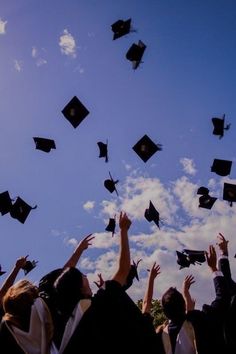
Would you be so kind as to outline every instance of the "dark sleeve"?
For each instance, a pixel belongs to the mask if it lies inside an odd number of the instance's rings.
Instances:
[[[220,258],[218,262],[219,266],[219,270],[221,270],[224,276],[225,277],[229,287],[230,287],[231,295],[236,294],[236,284],[233,280],[231,274],[230,263],[228,257],[226,258]]]
[[[224,276],[216,276],[213,281],[214,281],[215,292],[216,296],[214,300],[211,304],[211,307],[214,308],[223,310],[228,307],[230,300],[230,295],[229,286]]]

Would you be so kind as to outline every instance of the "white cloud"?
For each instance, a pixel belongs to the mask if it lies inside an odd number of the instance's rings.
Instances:
[[[42,58],[38,58],[36,61],[36,65],[37,67],[41,67],[43,65],[47,64],[47,60],[46,60]]]
[[[95,201],[87,201],[83,206],[84,209],[88,211],[92,211],[90,210],[94,209],[95,205]]]
[[[18,60],[14,60],[14,67],[16,71],[21,72],[23,69],[23,62]]]
[[[6,32],[6,27],[7,21],[4,21],[0,19],[0,34],[5,34]]]
[[[63,240],[65,241],[64,242],[69,245],[73,246],[74,248],[77,247],[78,243],[78,240],[74,238],[68,238],[70,239],[67,238]]]
[[[74,37],[69,33],[67,29],[64,29],[63,33],[60,37],[59,41],[59,45],[62,53],[68,56],[70,56],[74,58],[76,57],[76,43]]]
[[[43,65],[47,64],[47,60],[41,55],[42,52],[46,52],[45,51],[44,49],[38,50],[34,45],[32,48],[31,55],[34,60],[35,58],[35,63],[37,67],[41,67]]]
[[[75,71],[79,71],[80,74],[82,74],[86,71],[85,70],[81,65],[78,65],[75,69],[74,71],[77,72]]]
[[[127,178],[122,186],[120,183],[119,197],[112,201],[102,201],[101,206],[101,215],[106,224],[108,217],[118,215],[120,210],[126,211],[133,222],[129,231],[129,237],[131,253],[131,259],[137,261],[140,257],[142,261],[139,266],[139,282],[135,280],[128,292],[135,301],[143,297],[147,283],[148,275],[147,269],[155,262],[161,266],[161,274],[157,277],[154,292],[154,297],[159,299],[168,287],[175,286],[181,291],[182,283],[187,274],[193,274],[196,282],[191,289],[192,296],[197,299],[196,308],[200,308],[203,303],[210,303],[214,297],[214,288],[210,270],[206,262],[180,270],[176,260],[176,250],[181,251],[185,248],[199,250],[207,250],[210,244],[216,245],[218,232],[222,232],[229,241],[229,252],[232,260],[236,246],[236,240],[234,236],[236,225],[236,209],[230,206],[219,197],[212,210],[203,209],[198,207],[198,196],[196,192],[199,187],[199,183],[190,182],[186,176],[181,177],[167,186],[163,185],[159,179],[139,176],[137,171]],[[90,258],[90,249],[86,250],[86,257],[82,257],[80,265],[87,274],[91,283],[97,279],[97,274],[102,273],[104,279],[110,279],[116,272],[118,263],[119,245],[119,226],[113,238],[108,232],[94,234],[95,238],[89,248],[94,249]],[[160,213],[160,217],[165,219],[159,230],[154,223],[149,224],[144,217],[144,210],[148,205],[150,198]],[[214,193],[221,195],[224,178],[218,183],[214,183],[211,179],[207,184],[214,185]],[[231,261],[232,274],[236,274],[236,262]],[[98,253],[97,259],[93,259],[95,248]],[[97,290],[96,286],[92,285],[93,291]],[[138,226],[143,222],[142,228]],[[236,181],[231,180],[232,185]]]
[[[31,54],[33,58],[36,58],[38,55],[38,51],[36,47],[32,47],[32,49]]]
[[[186,172],[186,173],[191,175],[195,175],[197,171],[195,167],[194,161],[192,159],[186,158],[181,158],[180,161],[181,165],[182,164],[184,172]]]

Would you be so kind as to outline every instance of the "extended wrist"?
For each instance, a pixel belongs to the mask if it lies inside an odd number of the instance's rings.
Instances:
[[[210,267],[211,271],[214,272],[218,271],[218,269],[215,265],[214,267]]]

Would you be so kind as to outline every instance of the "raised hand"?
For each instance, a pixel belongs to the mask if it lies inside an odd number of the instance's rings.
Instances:
[[[104,283],[104,281],[102,277],[101,273],[99,273],[97,274],[98,278],[98,281],[94,281],[95,285],[99,288],[101,288]]]
[[[228,243],[229,241],[225,239],[226,238],[222,235],[224,234],[219,233],[218,237],[217,235],[218,242],[215,244],[217,244],[219,248],[222,253],[222,255],[228,256]]]
[[[191,285],[195,283],[194,276],[192,275],[187,275],[184,280],[183,285],[182,287],[183,291],[184,294],[189,291],[189,290],[191,286]]]
[[[128,230],[129,229],[131,224],[132,224],[131,220],[130,220],[125,212],[121,212],[119,218],[119,225],[120,229],[124,230]]]
[[[78,245],[78,248],[82,249],[80,250],[83,251],[89,247],[92,243],[90,242],[96,237],[91,235],[93,234],[90,234],[88,235],[81,240]]]
[[[156,265],[156,263],[155,261],[151,269],[150,270],[149,278],[153,279],[154,280],[157,276],[158,275],[161,273],[160,270],[160,265]]]
[[[184,300],[185,298],[186,311],[190,311],[194,309],[195,307],[195,303],[196,303],[195,299],[192,298],[189,291],[192,284],[196,283],[195,282],[193,275],[187,275],[184,280],[182,287],[183,294]]]
[[[210,245],[209,247],[209,251],[207,252],[205,252],[205,254],[208,265],[212,271],[212,272],[217,271],[217,258],[215,249],[213,245]]]
[[[25,267],[27,261],[28,255],[27,256],[18,258],[16,261],[15,265],[16,269],[20,270],[20,269],[24,268],[24,265]]]

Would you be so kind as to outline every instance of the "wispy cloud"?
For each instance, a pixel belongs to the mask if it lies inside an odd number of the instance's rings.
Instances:
[[[186,158],[181,158],[180,161],[181,165],[182,164],[184,172],[185,172],[190,175],[195,175],[197,171],[195,167],[194,161],[192,159]]]
[[[83,206],[84,209],[88,211],[91,211],[93,208],[94,210],[95,202],[96,201],[87,201]]]
[[[4,21],[0,19],[0,34],[5,34],[6,32],[6,27],[7,21]]]
[[[73,58],[77,57],[76,56],[76,43],[74,38],[70,32],[66,29],[64,29],[63,33],[60,37],[59,40],[59,44],[62,54],[64,54]]]
[[[47,64],[47,60],[45,59],[41,53],[46,51],[42,49],[40,50],[39,50],[34,46],[33,46],[31,51],[31,55],[32,57],[35,61],[35,63],[37,67],[41,67],[43,65]]]
[[[77,71],[81,74],[84,74],[85,70],[81,65],[82,64],[80,64],[76,66],[74,70],[76,73]]]
[[[14,67],[17,72],[21,72],[23,69],[23,62],[18,60],[14,60]]]

